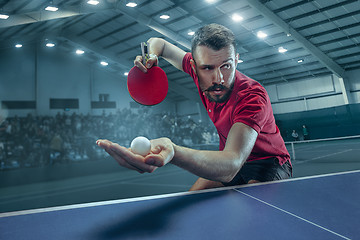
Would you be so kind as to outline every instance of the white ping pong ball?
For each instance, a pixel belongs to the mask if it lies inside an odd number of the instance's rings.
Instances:
[[[150,141],[145,137],[139,136],[141,137],[137,137],[131,142],[131,146],[130,147],[132,152],[139,155],[146,156],[149,152],[150,154],[151,145]]]

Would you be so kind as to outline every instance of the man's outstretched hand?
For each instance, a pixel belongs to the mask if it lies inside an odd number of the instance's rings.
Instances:
[[[160,138],[149,141],[151,142],[151,150],[149,154],[145,156],[138,155],[133,153],[130,148],[123,147],[118,144],[105,139],[101,139],[97,140],[96,144],[102,148],[122,166],[142,173],[146,172],[151,173],[159,167],[163,166],[170,162],[173,158],[175,153],[174,150],[174,146],[171,140],[167,138]]]

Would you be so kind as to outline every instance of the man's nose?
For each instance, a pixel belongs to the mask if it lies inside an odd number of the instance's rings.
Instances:
[[[215,71],[215,83],[219,84],[223,84],[224,82],[223,75],[220,69],[221,68],[217,68]]]

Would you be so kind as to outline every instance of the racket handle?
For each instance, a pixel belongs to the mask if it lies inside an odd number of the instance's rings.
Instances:
[[[148,50],[149,48],[149,43],[141,42],[141,48],[142,54],[143,64],[144,66],[149,58]]]

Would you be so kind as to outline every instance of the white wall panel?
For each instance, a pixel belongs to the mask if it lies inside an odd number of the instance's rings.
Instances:
[[[265,87],[268,93],[272,103],[274,112],[276,114],[301,111],[311,110],[337,106],[344,105],[344,99],[342,95],[341,87],[338,79],[334,76],[326,76],[318,78],[301,80],[296,82],[281,84],[266,85]],[[360,69],[347,73],[348,86],[352,92],[351,93],[352,103],[360,103],[360,80]]]
[[[300,100],[296,101],[286,102],[281,102],[272,104],[272,106],[274,114],[279,114],[293,112],[305,111],[306,109],[305,103],[304,100]]]
[[[318,109],[331,107],[344,105],[344,100],[342,95],[332,95],[334,96],[320,97],[322,98],[307,99],[307,105],[309,110],[313,110]]]
[[[307,79],[290,83],[280,84],[277,85],[278,100],[284,100],[298,97],[302,97],[314,95],[321,93],[331,93],[335,92],[335,88],[333,82],[332,76],[326,76],[312,79]]]

